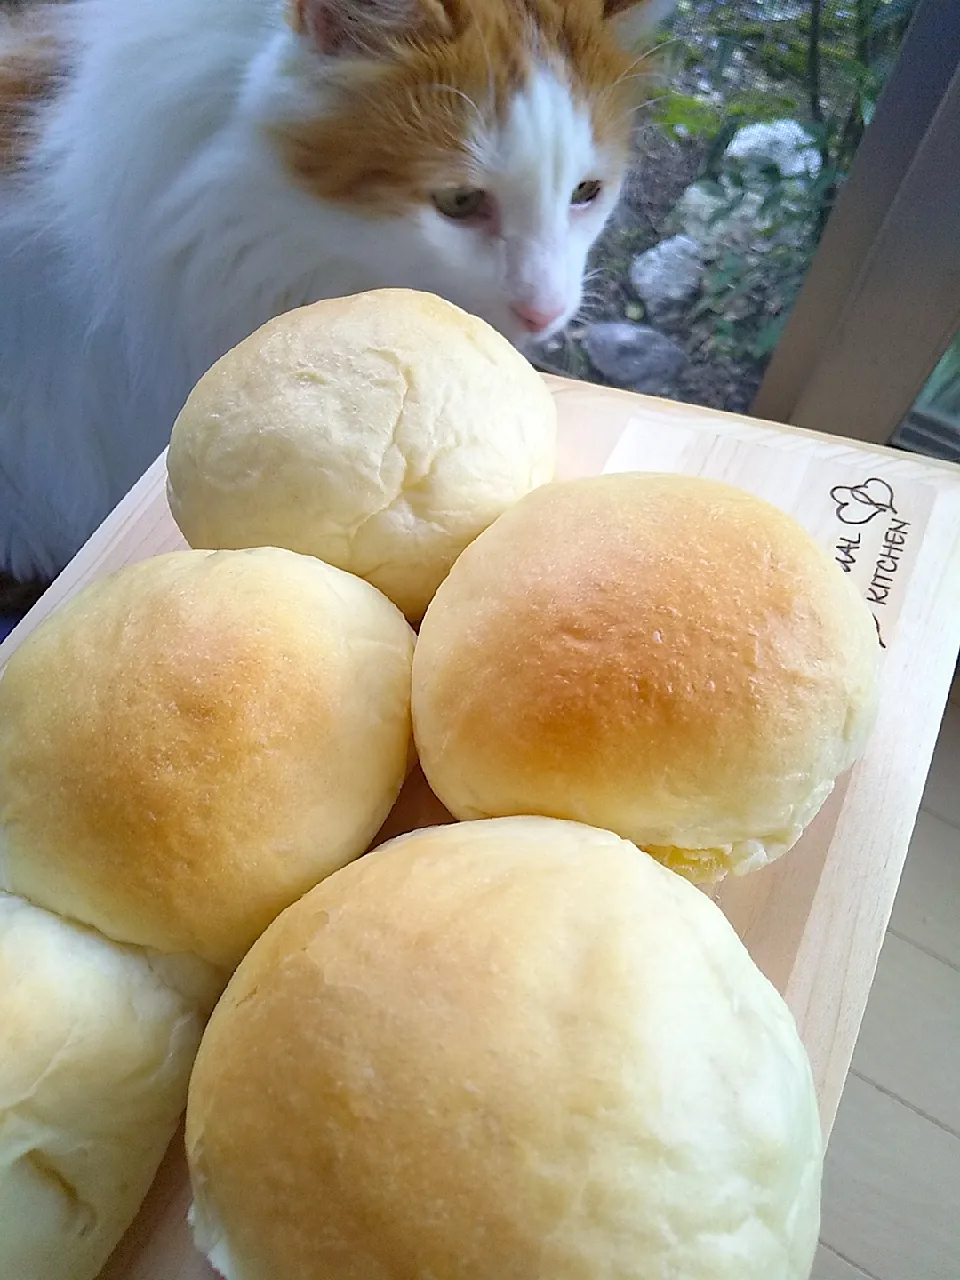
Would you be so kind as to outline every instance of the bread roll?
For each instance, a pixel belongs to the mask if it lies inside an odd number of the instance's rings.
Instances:
[[[0,899],[0,1280],[93,1280],[140,1205],[185,1105],[187,1079],[203,1022],[238,958],[277,913],[331,871],[365,851],[399,793],[410,755],[410,672],[413,636],[401,613],[372,586],[319,561],[280,550],[180,552],[139,563],[89,587],[50,617],[17,651],[0,677],[0,888],[23,896]]]
[[[462,548],[518,498],[553,475],[556,422],[552,398],[531,366],[505,339],[484,322],[431,295],[397,289],[323,301],[272,320],[220,360],[199,382],[175,424],[167,460],[170,510],[190,545],[204,547],[282,546],[317,557],[368,579],[416,622]]]
[[[717,481],[631,472],[548,485],[519,502],[463,553],[423,620],[414,662],[413,725],[424,774],[440,799],[458,819],[533,813],[588,822],[617,831],[691,879],[709,881],[764,865],[789,849],[824,802],[836,779],[862,753],[874,716],[879,648],[870,612],[841,570],[797,522],[767,503]]]
[[[2,887],[118,940],[173,953],[191,953],[228,972],[276,914],[325,875],[364,851],[388,813],[403,783],[410,744],[409,691],[412,633],[398,610],[369,584],[318,561],[276,549],[223,552],[183,551],[142,562],[90,587],[54,615],[14,654],[0,682],[0,806],[4,846]]]
[[[96,1276],[141,1203],[182,1112],[190,1070],[216,987],[200,966],[192,990],[173,985],[173,974],[136,949],[122,946],[9,895],[0,893],[0,1275],[5,1280],[68,1280]]]
[[[283,914],[245,958],[206,1030],[190,1086],[187,1131],[196,1242],[228,1280],[533,1280],[807,1280],[818,1235],[821,1140],[810,1068],[789,1013],[712,901],[612,833],[542,818],[516,818],[422,830],[392,842],[330,878]]]

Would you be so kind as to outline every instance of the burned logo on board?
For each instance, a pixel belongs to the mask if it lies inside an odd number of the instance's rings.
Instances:
[[[897,509],[893,487],[884,479],[874,476],[854,485],[836,485],[830,491],[838,522],[845,527],[834,548],[836,560],[845,572],[851,572],[864,563],[864,596],[872,610],[881,647],[885,647],[880,611],[888,602],[909,534],[910,522],[902,518]]]

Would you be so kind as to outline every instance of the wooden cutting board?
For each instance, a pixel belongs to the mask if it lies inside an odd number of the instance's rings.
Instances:
[[[960,645],[960,468],[842,439],[582,384],[550,379],[560,415],[559,477],[637,469],[704,475],[728,481],[773,502],[792,514],[829,548],[857,583],[873,612],[884,654],[878,723],[864,757],[839,786],[795,849],[768,869],[721,885],[714,895],[761,967],[787,999],[811,1058],[826,1132],[832,1126],[919,805]],[[165,502],[165,471],[162,457],[129,494],[18,628],[0,647],[0,665],[52,609],[91,580],[130,563],[183,545]],[[185,1221],[189,1197],[179,1138],[173,1144],[143,1211],[103,1274],[102,1280],[208,1280],[214,1274],[193,1251]],[[449,818],[415,772],[380,838]]]

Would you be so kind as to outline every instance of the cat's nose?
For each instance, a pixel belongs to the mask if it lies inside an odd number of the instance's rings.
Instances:
[[[535,334],[543,332],[562,316],[563,308],[559,306],[553,307],[539,307],[529,304],[513,304],[511,310],[529,332]]]

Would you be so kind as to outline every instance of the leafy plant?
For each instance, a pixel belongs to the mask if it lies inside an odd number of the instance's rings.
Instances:
[[[739,218],[751,231],[740,243],[708,252],[701,293],[690,314],[693,341],[709,351],[762,365],[772,352],[801,285],[838,192],[849,170],[915,8],[914,0],[679,0],[674,32],[672,83],[676,86],[661,103],[661,121],[669,131],[708,140],[702,190],[715,201],[713,223]],[[819,157],[816,171],[785,176],[774,163],[735,160],[725,154],[732,137],[743,124],[788,118],[804,126]]]
[[[713,104],[691,94],[671,93],[666,96],[658,116],[661,124],[670,131],[681,136],[715,136],[723,124],[723,113]]]
[[[818,237],[818,222],[825,189],[835,182],[834,171],[805,172],[787,177],[773,161],[727,159],[716,178],[701,184],[702,191],[715,202],[708,226],[741,218],[739,244],[722,243],[708,249],[700,296],[688,315],[694,343],[708,352],[763,363],[775,347],[803,280]]]

